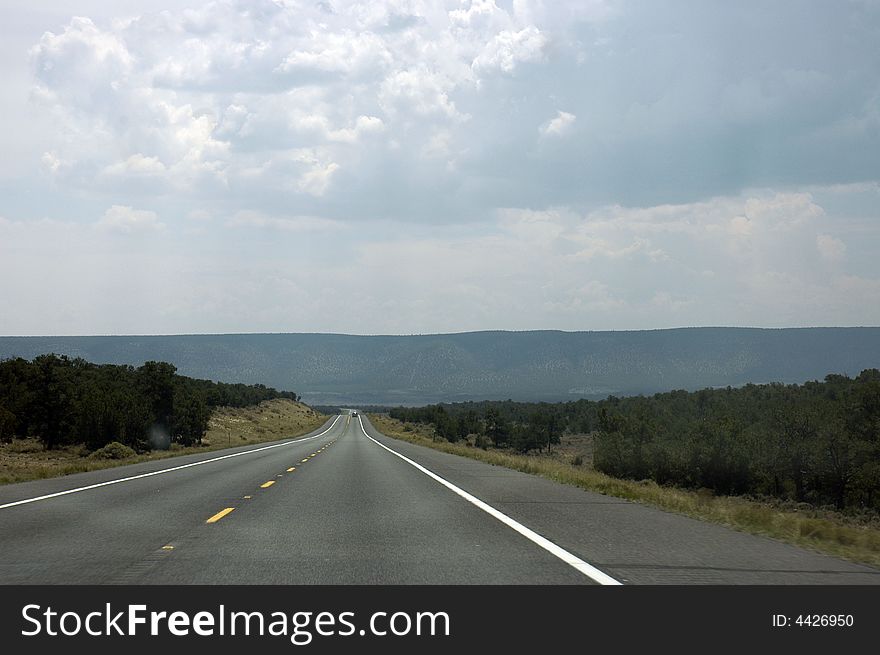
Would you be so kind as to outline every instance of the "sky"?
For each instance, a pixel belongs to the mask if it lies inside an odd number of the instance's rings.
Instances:
[[[3,0],[0,17],[0,335],[316,332],[408,334],[497,329],[625,330],[708,325],[772,327],[880,325],[880,1],[577,0],[347,1]]]

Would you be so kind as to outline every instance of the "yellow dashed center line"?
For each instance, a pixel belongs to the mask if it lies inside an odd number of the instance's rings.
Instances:
[[[207,519],[206,523],[214,523],[218,521],[230,513],[236,508],[232,507],[229,507],[222,510],[211,517]]]
[[[215,523],[236,509],[233,506],[222,510],[211,517],[205,523]],[[334,442],[330,442],[307,457],[300,461],[305,464],[310,458],[315,457],[325,449],[329,447]],[[264,489],[270,487],[275,484],[276,480],[270,480],[259,486]],[[162,550],[173,550],[174,547],[170,545],[162,546]],[[296,467],[288,467],[285,472],[292,472],[296,470]],[[243,499],[250,499],[253,497],[247,494]],[[277,477],[282,477],[282,474],[278,474]]]
[[[162,547],[162,551],[163,550],[169,551],[174,549],[174,546],[169,544]]]

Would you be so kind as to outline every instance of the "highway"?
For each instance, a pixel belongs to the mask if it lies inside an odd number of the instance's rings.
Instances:
[[[880,570],[847,562],[763,538],[384,437],[362,416],[343,414],[305,437],[258,446],[244,447],[0,487],[0,584],[880,584]]]

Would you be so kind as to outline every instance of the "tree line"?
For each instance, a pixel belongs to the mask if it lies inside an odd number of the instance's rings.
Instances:
[[[583,423],[574,419],[573,404],[533,403],[507,401],[470,401],[461,403],[432,405],[421,407],[396,407],[389,410],[390,417],[404,421],[431,424],[439,438],[454,442],[476,435],[476,445],[510,448],[522,453],[533,450],[550,449],[553,444],[559,444],[565,428]],[[589,401],[578,401],[578,408]]]
[[[295,393],[278,391],[263,385],[232,384],[191,378],[177,374],[176,366],[165,362],[148,361],[139,367],[124,365],[100,365],[62,355],[46,354],[30,360],[17,358],[0,361],[0,440],[8,441],[15,437],[37,437],[48,449],[73,444],[84,444],[90,449],[97,449],[115,440],[141,452],[173,442],[185,445],[200,443],[206,431],[212,408],[220,406],[245,407],[276,398],[299,399]]]
[[[757,495],[843,509],[868,509],[880,512],[880,371],[868,368],[855,377],[832,375],[800,385],[766,384],[691,392],[673,391],[648,397],[609,398],[601,401],[582,400],[563,403],[520,403],[511,401],[450,404],[390,410],[392,418],[433,424],[439,436],[454,441],[475,433],[478,444],[515,449],[522,452],[549,447],[563,433],[594,433],[594,467],[612,476],[696,489],[704,488],[723,495]]]

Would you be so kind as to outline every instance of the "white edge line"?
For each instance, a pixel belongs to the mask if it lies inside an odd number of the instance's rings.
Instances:
[[[254,453],[266,450],[299,443],[317,438],[332,430],[336,423],[343,415],[338,415],[327,429],[320,433],[311,437],[299,438],[271,445],[191,463],[170,468],[103,482],[36,497],[16,501],[0,505],[0,510],[16,506],[40,501],[102,487],[163,474],[188,468]]]
[[[360,426],[366,437],[378,445],[411,465],[485,512],[492,516],[550,553],[601,585],[621,585],[621,582],[610,576],[515,520],[414,461],[376,440],[366,432],[360,415],[357,416]]]

